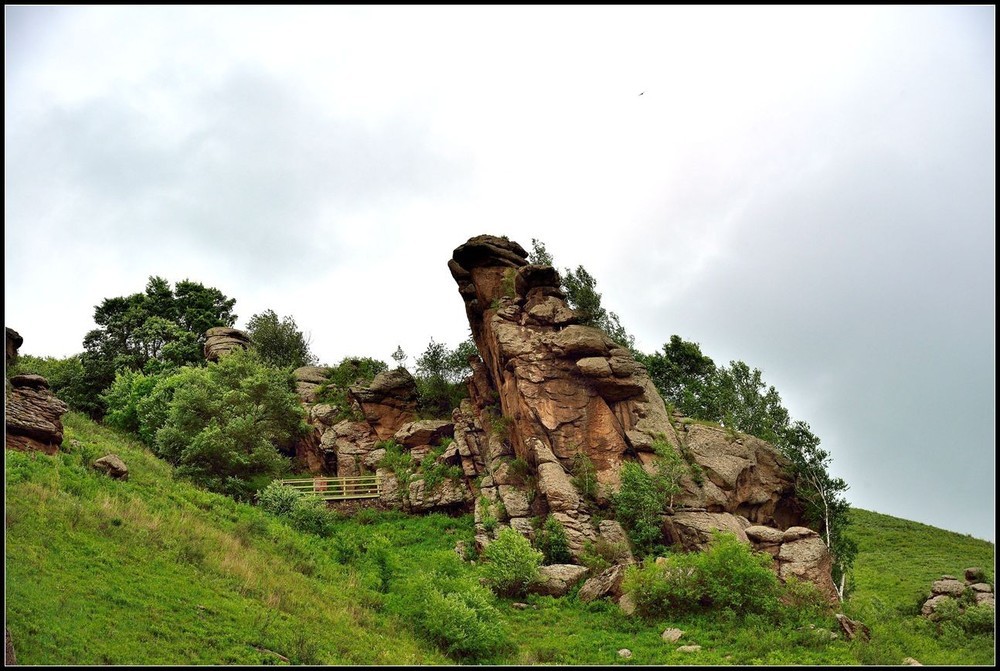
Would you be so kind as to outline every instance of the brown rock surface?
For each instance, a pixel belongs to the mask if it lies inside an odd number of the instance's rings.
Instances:
[[[751,525],[745,518],[728,513],[692,512],[679,512],[672,515],[665,515],[663,525],[665,538],[669,544],[679,544],[687,551],[697,551],[707,547],[714,531],[732,532],[740,540],[745,543],[750,543],[744,530]]]
[[[600,598],[609,597],[616,599],[622,596],[622,584],[627,566],[625,563],[611,567],[590,578],[582,585],[577,597],[580,601],[587,602]]]
[[[5,350],[5,360],[8,366],[12,365],[16,361],[18,350],[23,343],[23,339],[19,333],[8,327],[5,327],[6,331]]]
[[[47,382],[42,377],[35,375],[19,375],[11,378],[6,389],[5,423],[7,448],[25,451],[41,451],[48,454],[56,454],[63,438],[63,428],[60,417],[68,411],[68,406],[49,391]]]
[[[416,419],[416,406],[417,394],[415,381],[404,368],[379,373],[368,386],[354,385],[349,388],[349,395],[361,408],[367,421],[375,432],[379,440],[388,440],[404,425]]]
[[[293,370],[293,375],[296,381],[296,390],[300,398],[303,403],[315,403],[317,392],[320,386],[327,382],[330,369],[326,367],[314,366],[303,366]]]
[[[558,597],[563,596],[587,574],[589,570],[585,567],[571,564],[553,564],[539,567],[539,576],[536,582],[532,583],[528,588],[531,593]]]
[[[207,330],[205,335],[204,356],[207,361],[218,361],[221,356],[238,349],[248,349],[250,345],[250,337],[244,332],[235,328],[225,327],[214,327]]]
[[[115,454],[109,454],[94,461],[92,467],[106,474],[111,478],[116,479],[128,480],[129,474],[129,469],[122,459]]]

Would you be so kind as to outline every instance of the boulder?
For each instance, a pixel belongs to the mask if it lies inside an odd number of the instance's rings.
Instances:
[[[420,446],[437,446],[444,437],[454,437],[454,423],[441,420],[416,420],[403,425],[393,436],[393,440],[408,449]]]
[[[23,343],[23,339],[21,335],[9,327],[5,327],[6,331],[5,352],[5,360],[8,367],[12,365],[16,362],[18,350]]]
[[[677,642],[685,634],[682,630],[675,628],[667,628],[661,633],[661,638],[664,642],[671,643]]]
[[[933,582],[931,589],[932,595],[947,595],[955,597],[960,597],[965,592],[966,586],[964,583],[956,579],[944,579]]]
[[[985,578],[985,572],[980,567],[972,567],[964,569],[964,576],[967,582],[974,583],[982,582]]]
[[[447,479],[439,482],[433,487],[428,490],[423,478],[410,481],[408,488],[408,503],[404,501],[404,506],[411,512],[428,512],[434,510],[446,510],[465,506],[473,501],[473,497],[468,487],[464,482]]]
[[[244,350],[249,349],[251,342],[248,334],[238,329],[227,327],[214,327],[208,329],[205,334],[204,354],[205,360],[217,362],[221,356],[238,349]]]
[[[925,616],[932,616],[940,604],[944,602],[952,599],[952,597],[944,594],[930,597],[921,607],[921,614]]]
[[[588,579],[581,587],[578,593],[578,600],[585,602],[592,601],[599,598],[610,597],[616,599],[622,596],[622,584],[627,566],[625,563],[611,567]]]
[[[6,389],[5,425],[6,432],[5,441],[7,449],[26,451],[39,451],[49,454],[56,454],[63,440],[63,428],[60,417],[68,411],[68,406],[51,392],[45,379],[36,375],[16,375],[11,378]]]
[[[539,578],[529,586],[529,591],[536,594],[553,596],[557,597],[565,595],[574,586],[584,578],[589,571],[586,567],[570,564],[553,564],[539,567]]]
[[[327,382],[330,369],[326,367],[314,366],[302,366],[292,372],[296,382],[296,390],[302,402],[307,404],[311,403],[315,403],[319,387]]]
[[[98,459],[93,462],[92,467],[114,479],[128,480],[129,472],[127,465],[117,455],[112,453]]]
[[[745,531],[750,525],[747,519],[728,513],[694,512],[679,512],[664,517],[663,524],[664,536],[668,543],[680,545],[686,551],[694,551],[706,549],[715,531],[725,531],[733,534],[745,544],[750,542]]]
[[[354,385],[349,388],[349,396],[360,406],[366,421],[370,424],[379,440],[388,440],[406,424],[413,421],[416,417],[417,390],[415,381],[405,369],[400,368],[390,371],[386,371],[378,374],[369,385]]]

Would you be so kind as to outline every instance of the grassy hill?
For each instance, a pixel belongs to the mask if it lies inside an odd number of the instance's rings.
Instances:
[[[510,600],[494,599],[469,609],[455,595],[476,590],[480,567],[461,560],[453,550],[457,540],[472,541],[472,517],[429,516],[413,518],[397,513],[365,513],[339,520],[328,538],[300,532],[257,508],[205,492],[172,478],[171,468],[134,441],[72,413],[66,416],[64,450],[55,456],[7,452],[5,530],[6,620],[21,664],[445,664],[468,661],[514,664],[899,664],[907,655],[927,664],[993,664],[993,634],[971,635],[954,626],[932,624],[916,616],[917,599],[937,577],[979,564],[993,576],[994,546],[990,542],[867,511],[855,510],[852,523],[861,550],[855,565],[855,588],[844,612],[872,627],[872,642],[833,640],[823,629],[837,629],[830,614],[808,621],[771,621],[700,615],[648,621],[623,615],[616,606],[603,602],[584,604],[574,598],[528,597],[526,609],[515,608]],[[113,451],[130,466],[130,481],[116,482],[88,468],[92,460]],[[664,644],[659,634],[670,625],[687,632],[678,644]],[[685,643],[703,646],[696,654],[676,650]],[[622,647],[633,651],[629,660],[617,655]],[[477,637],[493,644],[475,649]]]

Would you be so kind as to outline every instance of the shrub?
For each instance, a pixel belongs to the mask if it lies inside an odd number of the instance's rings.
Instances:
[[[259,492],[257,497],[259,506],[268,513],[279,517],[289,515],[303,494],[277,481],[272,481],[269,485]]]
[[[462,662],[481,663],[494,660],[503,653],[511,650],[510,633],[492,602],[492,595],[480,585],[452,574],[449,564],[439,564],[432,573],[415,575],[402,587],[405,615],[415,626],[418,632],[437,646],[442,652]]]
[[[633,462],[624,464],[621,473],[621,485],[619,491],[612,499],[617,518],[624,527],[637,553],[644,556],[656,551],[662,539],[661,516],[663,501],[653,479],[639,464]]]
[[[324,501],[311,494],[305,494],[299,496],[287,518],[293,527],[300,531],[326,537],[332,534],[335,517]]]
[[[506,528],[501,531],[496,539],[487,546],[484,552],[486,562],[483,568],[484,576],[487,584],[497,595],[510,597],[522,595],[529,584],[537,578],[539,566],[543,559],[542,553],[532,548],[530,542],[515,530]]]
[[[561,523],[549,514],[535,534],[535,546],[543,555],[545,564],[551,564],[570,563],[573,559],[565,531]]]
[[[995,610],[993,606],[985,605],[975,605],[967,608],[955,618],[956,624],[968,634],[992,634],[995,630]]]
[[[661,616],[710,608],[726,609],[740,616],[752,614],[774,614],[778,609],[782,586],[770,568],[771,557],[765,553],[755,553],[732,534],[716,532],[706,551],[669,556],[664,564],[654,564],[639,568],[631,567],[627,572],[624,585],[626,591],[632,594],[636,604],[637,611],[646,616]]]
[[[582,452],[578,452],[574,455],[571,468],[573,476],[572,481],[573,485],[578,489],[586,500],[595,501],[598,492],[596,474],[596,469],[592,461],[586,453]]]

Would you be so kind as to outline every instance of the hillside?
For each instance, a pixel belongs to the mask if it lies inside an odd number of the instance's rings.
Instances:
[[[856,587],[844,611],[872,627],[873,642],[832,640],[815,632],[836,626],[828,614],[807,622],[769,622],[702,616],[650,621],[623,615],[612,603],[580,603],[575,598],[529,597],[524,610],[501,598],[481,606],[479,621],[456,609],[431,609],[416,596],[437,584],[459,591],[473,588],[480,567],[462,561],[453,549],[457,541],[472,542],[473,518],[369,512],[341,520],[329,539],[301,533],[254,507],[201,491],[171,477],[171,468],[135,442],[73,413],[66,416],[64,448],[55,456],[7,451],[5,536],[6,618],[20,664],[443,664],[461,662],[600,664],[632,663],[683,664],[897,664],[906,656],[928,664],[993,664],[993,635],[968,635],[953,626],[938,627],[916,616],[916,599],[936,577],[978,564],[993,576],[994,544],[869,511],[855,510],[852,517],[860,551],[855,567]],[[128,482],[113,481],[85,466],[109,451],[121,455],[132,472]],[[659,638],[667,625],[684,629],[684,642],[702,645],[698,653],[684,653]],[[461,640],[463,631],[498,643],[471,658]],[[623,647],[633,652],[628,661],[617,654]]]

